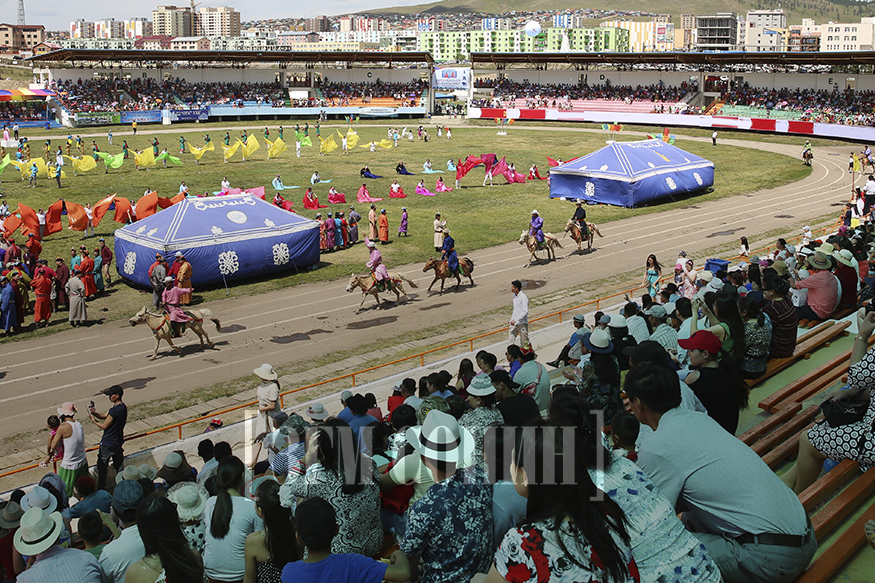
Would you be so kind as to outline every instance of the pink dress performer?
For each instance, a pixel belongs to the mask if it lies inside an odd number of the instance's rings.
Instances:
[[[420,181],[415,190],[416,193],[425,196],[434,196],[437,194],[430,191],[424,186],[424,182]]]

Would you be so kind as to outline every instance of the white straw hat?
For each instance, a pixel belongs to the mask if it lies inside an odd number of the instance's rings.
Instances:
[[[496,390],[489,376],[482,374],[474,377],[471,381],[467,389],[467,394],[479,397],[494,394]]]
[[[428,414],[422,426],[412,427],[407,430],[406,437],[416,452],[432,460],[456,463],[463,461],[474,451],[474,440],[470,431],[466,428],[460,426],[454,417],[446,413],[433,409]]]
[[[271,364],[265,363],[259,367],[253,370],[253,373],[260,378],[271,381],[276,380],[278,377]]]
[[[57,542],[63,528],[63,520],[61,514],[56,512],[48,513],[39,508],[30,508],[21,518],[20,525],[14,536],[14,546],[22,555],[31,556],[38,555],[49,548]]]

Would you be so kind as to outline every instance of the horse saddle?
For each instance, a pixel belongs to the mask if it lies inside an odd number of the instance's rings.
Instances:
[[[546,238],[542,241],[539,241],[538,244],[538,249],[541,250],[546,249],[548,245],[548,242]]]

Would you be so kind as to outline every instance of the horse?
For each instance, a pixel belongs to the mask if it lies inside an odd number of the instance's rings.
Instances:
[[[454,291],[460,287],[461,283],[460,272],[470,280],[472,286],[475,285],[471,275],[474,268],[474,262],[469,258],[465,257],[459,259],[459,270],[455,273],[451,272],[446,261],[433,258],[429,259],[423,268],[423,272],[433,269],[435,272],[435,277],[427,290],[430,291],[433,285],[440,279],[441,283],[440,296],[443,292],[445,280],[450,277],[455,277],[457,281]]]
[[[805,149],[807,150],[803,151],[802,157],[803,161],[804,164],[810,166],[812,165],[813,153],[810,149]]]
[[[540,248],[537,240],[535,236],[524,230],[522,232],[518,242],[522,245],[526,245],[531,254],[528,264],[531,264],[532,259],[536,259],[540,265],[541,261],[536,255]],[[544,247],[547,251],[548,261],[555,259],[555,254],[554,247],[563,248],[557,239],[550,233],[544,233]]]
[[[165,314],[155,314],[148,311],[145,306],[128,320],[132,327],[145,322],[153,332],[156,342],[154,352],[150,360],[156,360],[160,341],[165,340],[176,353],[181,355],[181,349],[174,345],[172,341],[172,330],[169,316]],[[207,333],[203,326],[203,320],[211,320],[216,325],[216,331],[221,331],[221,323],[208,308],[184,311],[191,319],[187,326],[199,337],[202,351],[207,347],[213,348],[214,344],[209,338]],[[206,344],[203,342],[206,337]]]
[[[362,301],[358,309],[361,309],[365,300],[368,295],[372,295],[377,302],[378,308],[382,309],[381,301],[378,294],[379,290],[373,275],[369,273],[368,274],[360,275],[353,273],[350,277],[346,291],[350,292],[359,287],[362,291]],[[394,284],[392,290],[396,295],[396,303],[399,303],[401,294],[404,295],[405,301],[409,301],[410,298],[405,290],[402,282],[407,282],[413,289],[418,287],[413,281],[396,272],[389,272],[390,278]]]
[[[578,247],[578,250],[582,251],[582,238],[579,226],[577,225],[576,221],[570,219],[566,224],[565,233],[565,237],[570,232],[573,240],[575,241]],[[591,251],[594,240],[594,235],[598,234],[599,237],[603,237],[595,224],[587,222],[588,230],[587,249]]]

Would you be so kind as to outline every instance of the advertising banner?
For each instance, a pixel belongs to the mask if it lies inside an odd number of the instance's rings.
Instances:
[[[397,117],[398,109],[390,107],[364,107],[359,109],[359,115],[370,117]]]
[[[156,123],[161,122],[161,110],[150,110],[146,111],[121,111],[120,118],[121,123],[130,123],[135,121],[139,123]]]
[[[207,121],[210,114],[209,108],[202,109],[174,110],[170,110],[170,117],[171,121]]]
[[[116,124],[120,123],[120,114],[117,112],[92,112],[88,113],[77,113],[75,117],[77,127],[78,126],[91,126]]]
[[[471,69],[466,67],[449,67],[434,70],[433,83],[436,88],[449,89],[469,89],[469,85],[471,77]]]

